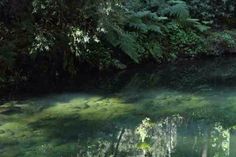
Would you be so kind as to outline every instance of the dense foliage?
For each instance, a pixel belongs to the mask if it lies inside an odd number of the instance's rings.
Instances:
[[[236,47],[236,41],[234,31],[225,31],[218,33],[209,33],[211,29],[213,30],[222,26],[222,28],[235,26],[236,4],[233,0],[221,0],[216,2],[211,0],[204,1],[196,0],[106,0],[99,1],[89,0],[76,1],[54,0],[0,0],[0,82],[5,82],[21,80],[70,77],[76,76],[79,72],[83,71],[117,69],[121,69],[125,68],[131,64],[135,64],[149,62],[157,62],[170,61],[180,57],[193,57],[205,54],[218,55],[224,53],[225,50],[230,51]]]
[[[222,25],[229,26],[235,26],[236,22],[235,18],[236,14],[235,7],[236,9],[236,1],[232,0],[207,0],[203,1],[199,0],[187,0],[187,2],[189,5],[191,10],[192,16],[193,16],[202,20],[208,23],[211,23],[215,25],[215,26],[222,27]]]

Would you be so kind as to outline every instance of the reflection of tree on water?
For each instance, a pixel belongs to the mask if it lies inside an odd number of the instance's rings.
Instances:
[[[204,122],[201,120],[197,121],[192,121],[184,123],[178,128],[178,133],[177,144],[175,150],[176,150],[173,154],[172,156],[181,157],[190,157],[188,156],[195,157],[227,157],[231,154],[229,154],[230,148],[230,129],[224,129],[220,123],[212,123],[214,124]]]
[[[177,126],[181,124],[182,117],[178,116],[171,116],[173,117],[168,117],[154,124],[153,124],[152,128],[149,128],[149,133],[146,137],[146,140],[144,140],[140,141],[144,144],[151,146],[145,151],[145,148],[139,147],[140,150],[141,148],[144,152],[148,152],[149,156],[168,157],[170,157],[176,146],[177,142]],[[145,119],[140,126],[139,127],[145,124]]]
[[[223,156],[229,156],[230,146],[230,133],[229,129],[225,130],[220,124],[216,123],[211,133],[211,140],[212,152],[210,153],[214,153],[214,157]]]
[[[218,123],[207,125],[200,122],[196,125],[189,123],[185,124],[184,118],[178,115],[165,118],[155,123],[154,123],[148,118],[145,119],[134,129],[118,127],[118,131],[113,131],[117,133],[107,135],[106,133],[99,133],[96,137],[98,138],[92,138],[87,140],[86,144],[81,144],[84,142],[80,142],[78,156],[81,157],[107,157],[105,156],[114,157],[124,157],[128,156],[137,157],[186,157],[196,157],[228,157],[230,150],[230,133],[229,129],[225,129]]]
[[[139,126],[134,129],[120,128],[119,132],[118,132],[117,136],[112,135],[104,137],[105,138],[91,139],[89,140],[86,147],[81,146],[79,156],[111,156],[149,156],[166,157],[166,156],[170,157],[176,146],[177,142],[177,127],[181,122],[182,117],[178,116],[174,116],[163,119],[156,123],[151,122],[149,118],[144,119]],[[104,136],[101,133],[100,136]]]

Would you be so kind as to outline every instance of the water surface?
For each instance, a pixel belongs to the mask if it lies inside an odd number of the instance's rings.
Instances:
[[[88,79],[84,86],[84,90],[77,90],[51,93],[38,96],[30,95],[30,97],[19,99],[13,99],[3,103],[0,107],[0,157],[7,157],[127,157],[140,157],[144,156],[153,157],[236,157],[236,58],[225,58],[212,60],[185,62],[181,62],[181,64],[165,65],[156,67],[151,65],[147,67],[124,72],[115,75],[99,78],[94,85],[92,78]]]

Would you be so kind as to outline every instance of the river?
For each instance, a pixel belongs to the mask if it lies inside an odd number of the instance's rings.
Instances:
[[[151,65],[126,71],[97,80],[89,79],[79,90],[68,90],[57,92],[51,92],[41,95],[32,95],[22,98],[18,97],[9,99],[0,105],[0,157],[127,157],[231,157],[236,157],[236,58],[228,57],[219,59],[210,59],[195,61],[185,61],[180,63],[157,66]]]

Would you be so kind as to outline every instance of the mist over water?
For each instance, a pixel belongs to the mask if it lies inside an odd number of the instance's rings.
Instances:
[[[151,65],[147,67],[123,72],[113,76],[109,76],[99,79],[97,84],[92,83],[93,79],[88,79],[82,90],[65,91],[46,94],[39,96],[31,95],[26,98],[10,100],[0,105],[0,157],[7,157],[111,157],[140,157],[144,156],[157,157],[236,157],[236,58],[225,58],[212,60],[183,62],[180,64],[164,65],[156,67]]]

